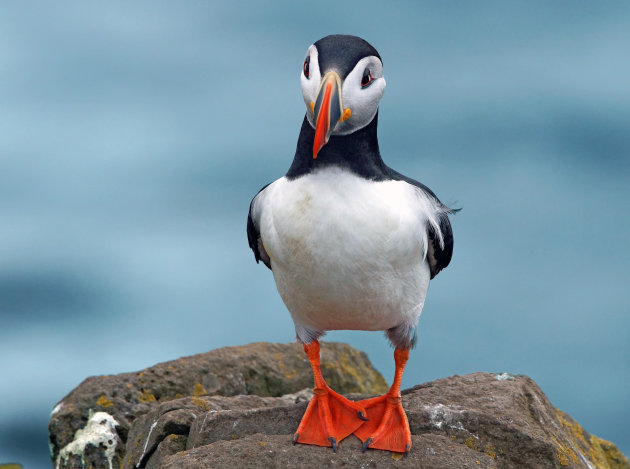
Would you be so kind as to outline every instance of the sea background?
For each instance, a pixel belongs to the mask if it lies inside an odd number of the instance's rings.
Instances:
[[[570,414],[594,435],[613,441],[630,456],[630,242],[630,3],[570,1],[334,2],[72,2],[1,2],[0,13],[0,462],[21,462],[27,468],[50,467],[46,428],[52,407],[87,376],[132,371],[181,356],[254,341],[292,342],[293,326],[268,270],[256,264],[246,242],[245,224],[249,202],[261,187],[284,174],[292,159],[305,108],[299,88],[299,75],[307,46],[328,33],[351,33],[368,39],[382,55],[387,87],[380,109],[379,132],[382,155],[389,165],[431,187],[444,202],[464,209],[452,219],[456,243],[452,265],[433,280],[419,327],[419,341],[402,381],[405,387],[442,377],[478,371],[523,373],[535,379],[556,406]],[[326,340],[345,341],[364,351],[389,381],[393,375],[392,350],[381,332],[330,332]]]

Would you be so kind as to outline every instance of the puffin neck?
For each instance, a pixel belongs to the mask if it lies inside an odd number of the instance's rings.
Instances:
[[[378,111],[373,120],[365,127],[349,135],[343,136],[331,136],[328,143],[319,151],[316,159],[313,158],[313,145],[315,132],[305,116],[298,140],[295,156],[291,166],[286,174],[287,179],[294,179],[313,172],[320,168],[334,166],[346,169],[361,177],[372,180],[381,180],[388,179],[387,167],[382,160],[379,149],[377,135]]]

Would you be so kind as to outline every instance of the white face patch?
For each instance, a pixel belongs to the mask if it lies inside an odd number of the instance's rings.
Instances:
[[[338,122],[331,135],[348,135],[368,125],[375,116],[386,86],[381,59],[375,56],[369,56],[361,59],[344,80],[342,86],[342,103],[343,109],[350,108],[351,116],[343,122]],[[305,58],[309,57],[309,78],[305,76],[303,68],[300,74],[300,80],[303,98],[307,109],[307,118],[312,127],[315,128],[314,115],[310,107],[311,102],[316,103],[317,94],[322,78],[319,66],[318,51],[315,45],[311,45],[308,49]],[[368,86],[364,87],[360,84],[367,68],[372,77],[372,81]]]
[[[313,113],[310,107],[311,102],[315,103],[318,89],[321,82],[321,75],[319,67],[318,54],[317,48],[313,44],[308,49],[304,60],[310,56],[309,67],[309,78],[306,77],[303,69],[300,73],[300,80],[304,102],[307,108],[307,115],[310,123],[315,129],[315,123]]]
[[[342,100],[343,108],[350,108],[351,112],[351,117],[344,121],[339,123],[335,129],[332,135],[347,135],[361,129],[369,124],[377,113],[379,103],[384,93],[386,85],[385,79],[382,72],[382,63],[378,57],[374,56],[368,56],[359,61],[343,82],[342,95]],[[365,69],[369,69],[373,80],[368,86],[362,87],[361,83]]]

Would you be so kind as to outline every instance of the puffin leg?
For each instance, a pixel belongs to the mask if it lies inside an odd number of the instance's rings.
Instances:
[[[336,453],[337,443],[351,434],[366,421],[364,406],[349,400],[329,388],[321,374],[320,361],[320,346],[317,340],[309,344],[304,344],[304,349],[312,366],[315,384],[314,395],[309,404],[293,439],[294,444],[298,443],[332,447]]]
[[[400,389],[403,372],[409,356],[409,348],[395,348],[394,355],[396,368],[394,381],[389,391],[385,395],[369,399],[358,401],[357,404],[363,405],[371,419],[353,433],[363,441],[363,453],[369,448],[385,450],[402,453],[407,453],[411,447],[411,434],[407,417],[401,403]]]

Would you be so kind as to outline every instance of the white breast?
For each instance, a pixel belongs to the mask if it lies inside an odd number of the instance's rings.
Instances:
[[[422,191],[403,181],[370,182],[338,168],[328,168],[294,180],[278,179],[255,198],[253,212],[265,248],[271,259],[272,269],[278,290],[296,324],[318,330],[352,329],[367,330],[383,330],[403,324],[415,325],[422,309],[430,278],[429,268],[425,258],[427,221],[437,208]]]

